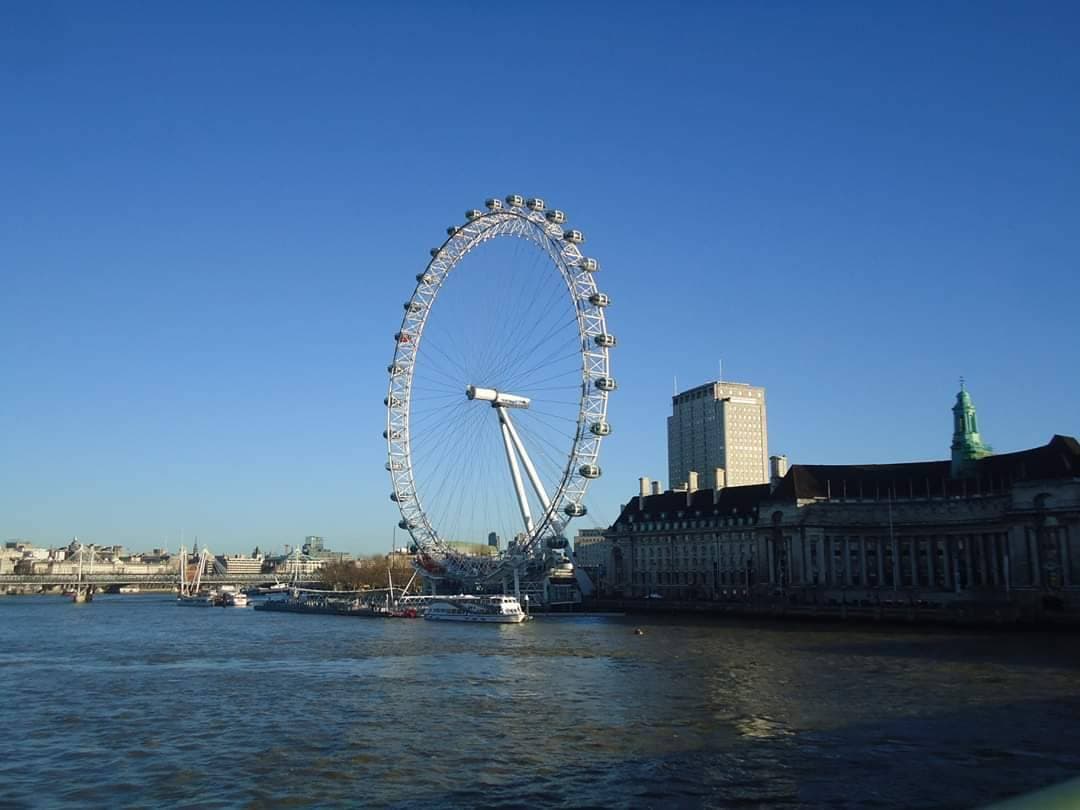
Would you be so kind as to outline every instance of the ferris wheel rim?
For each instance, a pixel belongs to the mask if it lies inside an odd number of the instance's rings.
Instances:
[[[385,437],[389,448],[387,466],[394,487],[390,497],[398,504],[402,517],[399,526],[408,531],[417,549],[464,574],[481,577],[501,568],[512,556],[521,561],[536,553],[545,538],[559,536],[569,521],[584,514],[583,500],[589,481],[599,475],[598,459],[601,440],[611,431],[607,418],[608,394],[616,388],[610,373],[609,350],[615,343],[607,331],[605,311],[610,301],[598,291],[594,277],[599,264],[579,251],[583,236],[578,230],[562,230],[566,215],[559,210],[536,206],[539,200],[510,196],[506,208],[497,200],[488,200],[488,211],[469,210],[465,225],[448,228],[448,237],[432,254],[407,303],[400,330],[395,335],[395,355],[390,366]],[[519,237],[540,246],[560,274],[573,303],[581,356],[580,385],[575,432],[558,486],[532,532],[516,548],[491,558],[476,558],[454,550],[441,535],[422,504],[413,465],[411,423],[413,380],[428,317],[450,273],[474,250],[489,241],[505,236]]]

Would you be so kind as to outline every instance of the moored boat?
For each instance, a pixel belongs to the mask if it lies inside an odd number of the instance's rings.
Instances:
[[[294,589],[284,598],[270,598],[254,605],[254,610],[317,614],[342,615],[364,617],[386,617],[390,615],[386,610],[373,605],[345,592],[323,591],[309,591]]]
[[[460,596],[439,598],[430,603],[424,611],[424,618],[429,620],[490,623],[520,623],[529,618],[515,597],[503,595],[483,596],[464,595]]]
[[[203,607],[212,607],[215,603],[216,595],[208,592],[200,592],[192,594],[180,594],[177,598],[177,604],[182,606]]]
[[[221,607],[247,607],[249,602],[247,595],[239,591],[228,590],[221,593],[218,602]]]

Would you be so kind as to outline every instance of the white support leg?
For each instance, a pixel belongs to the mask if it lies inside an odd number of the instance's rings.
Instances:
[[[531,536],[534,530],[534,526],[515,453],[510,433],[501,407],[496,407],[500,418],[500,425],[503,437],[505,449],[520,509],[527,533]]]
[[[529,479],[545,512],[550,509],[551,503],[534,466],[510,418],[510,414],[505,409],[499,408],[499,418],[509,431],[511,439],[524,466]]]

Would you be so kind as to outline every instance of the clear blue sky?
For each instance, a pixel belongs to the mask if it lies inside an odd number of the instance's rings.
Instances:
[[[1080,434],[1080,6],[1074,3],[728,3],[638,4],[74,3],[6,3],[0,14],[0,536],[56,545],[72,536],[145,548],[196,534],[218,552],[273,547],[319,533],[335,548],[359,552],[388,548],[397,517],[383,463],[385,373],[404,300],[444,229],[490,195],[537,194],[569,211],[603,265],[600,284],[614,299],[609,325],[621,342],[612,362],[621,387],[610,408],[617,432],[603,450],[604,477],[589,493],[594,524],[605,523],[636,489],[636,476],[666,477],[665,421],[674,375],[683,388],[714,377],[721,356],[726,378],[767,386],[771,450],[806,463],[883,462],[947,457],[957,377],[967,377],[986,439],[1002,452],[1043,444],[1054,433]]]

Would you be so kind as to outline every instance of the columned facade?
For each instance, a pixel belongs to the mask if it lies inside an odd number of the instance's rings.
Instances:
[[[829,605],[904,606],[945,609],[958,605],[1017,606],[1080,612],[1080,445],[1073,438],[1057,436],[1043,448],[975,460],[972,478],[950,478],[950,461],[855,467],[794,465],[779,484],[677,492],[635,497],[603,536],[612,569],[601,593],[610,596]]]

